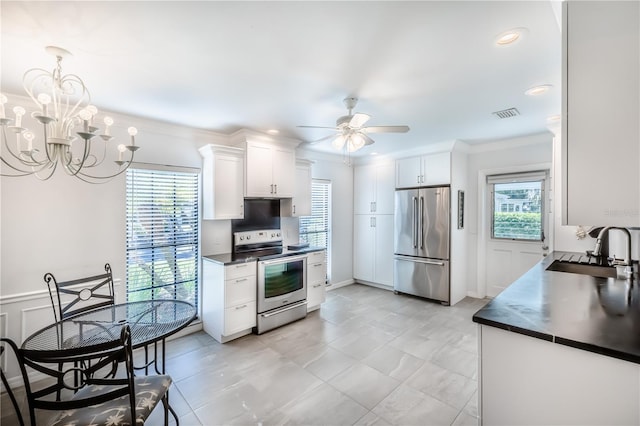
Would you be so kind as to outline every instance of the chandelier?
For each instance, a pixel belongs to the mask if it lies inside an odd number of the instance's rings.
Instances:
[[[129,127],[130,145],[121,144],[117,146],[118,158],[115,162],[114,171],[108,174],[102,173],[97,169],[106,161],[108,142],[114,138],[111,134],[111,127],[115,121],[110,117],[103,117],[104,128],[102,131],[96,126],[98,109],[90,103],[90,94],[83,81],[74,74],[62,75],[61,60],[71,54],[64,49],[49,45],[45,50],[56,58],[56,68],[51,72],[37,68],[27,70],[23,77],[23,85],[26,92],[38,108],[30,116],[41,124],[43,129],[41,139],[36,138],[35,132],[23,127],[23,118],[27,111],[21,106],[15,106],[12,110],[14,118],[7,117],[5,107],[8,100],[4,94],[0,94],[0,126],[2,130],[2,154],[0,158],[3,170],[0,175],[14,177],[33,175],[42,181],[52,177],[59,166],[68,174],[88,183],[103,183],[124,172],[132,163],[135,151],[140,147],[135,145],[136,127]],[[15,136],[15,141],[9,142],[9,136]]]

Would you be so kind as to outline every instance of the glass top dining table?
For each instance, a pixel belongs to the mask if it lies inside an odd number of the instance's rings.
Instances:
[[[196,318],[197,312],[195,306],[187,302],[175,300],[151,300],[111,305],[68,318],[39,330],[27,338],[22,345],[22,350],[26,352],[33,351],[53,353],[63,351],[68,355],[73,355],[74,350],[101,344],[109,340],[118,339],[123,325],[128,324],[131,330],[133,349],[146,346],[164,339],[184,328]]]

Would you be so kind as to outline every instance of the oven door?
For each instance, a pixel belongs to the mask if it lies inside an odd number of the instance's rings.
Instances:
[[[273,309],[282,307],[300,301],[306,300],[307,292],[307,286],[306,279],[307,261],[306,256],[292,256],[262,261],[258,261],[258,313],[262,313]]]

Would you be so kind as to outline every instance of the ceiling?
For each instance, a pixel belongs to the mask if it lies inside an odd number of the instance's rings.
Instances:
[[[54,58],[45,53],[44,46],[57,45],[74,53],[63,61],[63,72],[77,74],[85,81],[98,108],[225,133],[244,128],[257,130],[278,129],[281,134],[308,142],[329,135],[331,131],[295,127],[301,125],[334,126],[336,119],[347,112],[342,100],[349,95],[360,99],[355,111],[372,115],[368,125],[409,125],[409,134],[372,134],[376,143],[357,152],[361,155],[409,150],[428,144],[456,140],[474,143],[544,132],[548,128],[547,118],[560,113],[561,37],[556,14],[558,3],[546,1],[436,1],[230,2],[204,1],[84,2],[15,2],[2,0],[1,5],[1,91],[23,95],[22,74],[31,67],[54,69]],[[528,29],[524,39],[508,47],[497,47],[496,35],[515,26]],[[551,90],[540,97],[525,96],[525,89],[542,84],[552,84]],[[491,113],[513,107],[518,108],[520,115],[502,120]],[[310,146],[311,149],[331,151],[330,140]]]

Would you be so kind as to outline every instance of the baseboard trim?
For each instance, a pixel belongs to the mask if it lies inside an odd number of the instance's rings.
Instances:
[[[350,280],[346,280],[336,283],[331,283],[330,285],[326,286],[326,291],[330,291],[353,284],[355,281],[352,279],[348,279]]]

